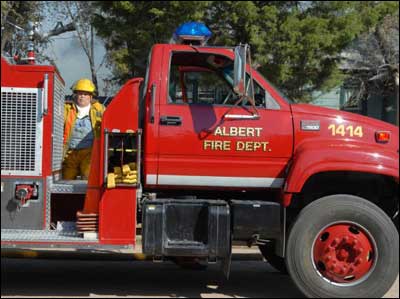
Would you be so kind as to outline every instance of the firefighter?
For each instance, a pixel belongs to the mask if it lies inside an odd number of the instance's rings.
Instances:
[[[101,120],[105,107],[100,103],[93,99],[95,92],[95,86],[91,80],[83,78],[74,83],[72,90],[74,94],[72,103],[66,103],[64,109],[64,149],[63,172],[63,179],[68,180],[72,180],[79,176],[83,179],[87,179],[89,174],[92,145],[94,138],[99,138]]]

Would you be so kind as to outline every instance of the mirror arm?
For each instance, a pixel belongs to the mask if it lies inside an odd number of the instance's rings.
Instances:
[[[253,115],[257,116],[259,118],[257,107],[256,108],[254,97],[254,84],[252,70],[251,55],[250,51],[250,47],[248,47],[248,58],[250,70],[250,82],[251,92],[251,96],[247,95],[247,97],[254,110],[254,111]]]

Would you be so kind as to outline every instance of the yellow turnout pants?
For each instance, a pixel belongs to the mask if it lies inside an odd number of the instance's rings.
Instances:
[[[90,170],[91,154],[92,148],[87,148],[83,149],[69,149],[63,162],[63,167],[62,171],[64,180],[75,180],[78,175],[82,177],[82,179],[88,179]]]

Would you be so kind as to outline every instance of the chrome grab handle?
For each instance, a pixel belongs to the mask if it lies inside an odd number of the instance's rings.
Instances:
[[[228,114],[223,117],[226,119],[231,119],[236,120],[234,119],[240,120],[244,119],[255,120],[259,119],[261,117],[258,115],[238,115],[232,114]]]

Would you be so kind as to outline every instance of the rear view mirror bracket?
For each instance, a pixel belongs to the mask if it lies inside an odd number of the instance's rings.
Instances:
[[[234,92],[240,96],[244,96],[246,92],[245,87],[246,89],[246,83],[245,85],[246,77],[246,57],[248,46],[247,44],[240,44],[239,46],[235,47],[234,52],[235,56],[234,63],[234,81],[233,88]]]
[[[241,98],[237,105],[245,99],[249,101],[252,106],[254,110],[253,116],[258,118],[258,114],[254,99],[254,86],[251,65],[251,61],[250,46],[247,44],[240,44],[234,48],[234,52],[235,56],[234,61],[234,78],[233,91]],[[246,84],[246,69],[247,61],[249,62],[250,68],[250,82]],[[250,92],[248,89],[250,86]]]

